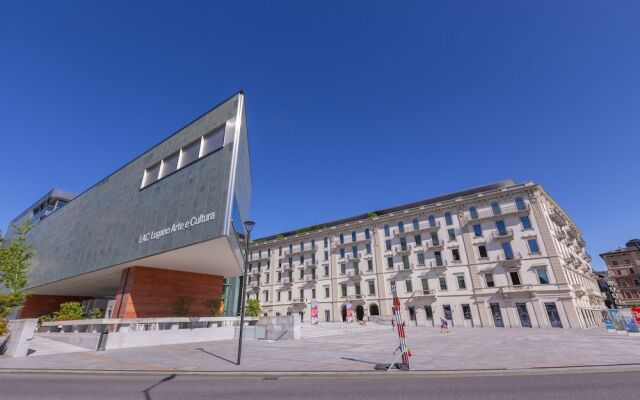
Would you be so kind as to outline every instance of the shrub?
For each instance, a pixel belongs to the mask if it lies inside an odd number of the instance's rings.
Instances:
[[[103,318],[104,315],[102,310],[99,308],[92,308],[87,315],[88,318],[91,319],[98,319]]]
[[[221,299],[211,299],[209,305],[212,316],[217,317],[221,317],[224,313],[224,301]]]
[[[53,320],[57,321],[68,320],[78,320],[83,318],[83,312],[82,307],[80,302],[75,302],[67,302],[60,304],[60,309],[53,314]]]
[[[189,296],[185,295],[179,295],[175,304],[173,308],[173,310],[178,317],[183,317],[188,316],[191,304],[191,299]]]
[[[260,315],[261,309],[259,300],[255,299],[248,299],[246,305],[245,311],[245,315],[251,317],[256,317]]]

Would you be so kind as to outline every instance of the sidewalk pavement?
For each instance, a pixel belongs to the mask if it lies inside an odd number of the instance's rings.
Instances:
[[[398,343],[397,332],[390,330],[288,341],[272,342],[249,340],[244,341],[242,365],[236,366],[237,340],[233,340],[115,350],[100,352],[77,352],[16,359],[0,358],[0,371],[4,369],[133,371],[203,371],[248,372],[275,371],[285,372],[328,371],[372,371],[375,364],[389,362]],[[460,328],[443,335],[436,328],[408,327],[406,335],[412,355],[410,361],[412,370],[436,371],[521,369],[636,364],[640,364],[640,337],[619,336],[601,329],[585,330],[552,329]]]

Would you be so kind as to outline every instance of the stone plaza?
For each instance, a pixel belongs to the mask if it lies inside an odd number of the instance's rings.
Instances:
[[[243,357],[241,366],[236,366],[237,339],[230,340],[93,352],[67,345],[46,353],[47,345],[39,344],[39,349],[26,358],[18,359],[0,358],[0,370],[19,369],[44,370],[158,371],[272,372],[373,371],[375,364],[389,362],[398,343],[396,330],[375,324],[364,327],[355,328],[344,334],[327,336],[309,334],[301,340],[266,341],[262,340],[246,340],[243,345]],[[439,328],[407,327],[407,339],[412,355],[410,359],[412,371],[459,371],[512,370],[640,364],[640,337],[618,335],[600,328],[584,330],[540,329],[505,329],[495,328],[473,329],[454,329],[449,333],[440,333]],[[309,333],[314,327],[304,324],[303,329]]]

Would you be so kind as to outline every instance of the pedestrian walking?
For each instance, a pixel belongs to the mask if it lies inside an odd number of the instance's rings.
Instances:
[[[441,333],[449,333],[448,325],[448,321],[445,319],[441,317],[440,319],[441,321]]]

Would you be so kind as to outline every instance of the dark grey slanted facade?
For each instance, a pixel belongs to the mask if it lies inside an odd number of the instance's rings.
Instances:
[[[29,236],[36,252],[29,275],[29,289],[35,295],[80,296],[125,296],[123,272],[132,267],[152,268],[225,277],[239,276],[242,271],[242,254],[233,226],[242,226],[242,221],[249,217],[251,200],[251,172],[243,94],[239,92],[79,195],[35,225]]]

